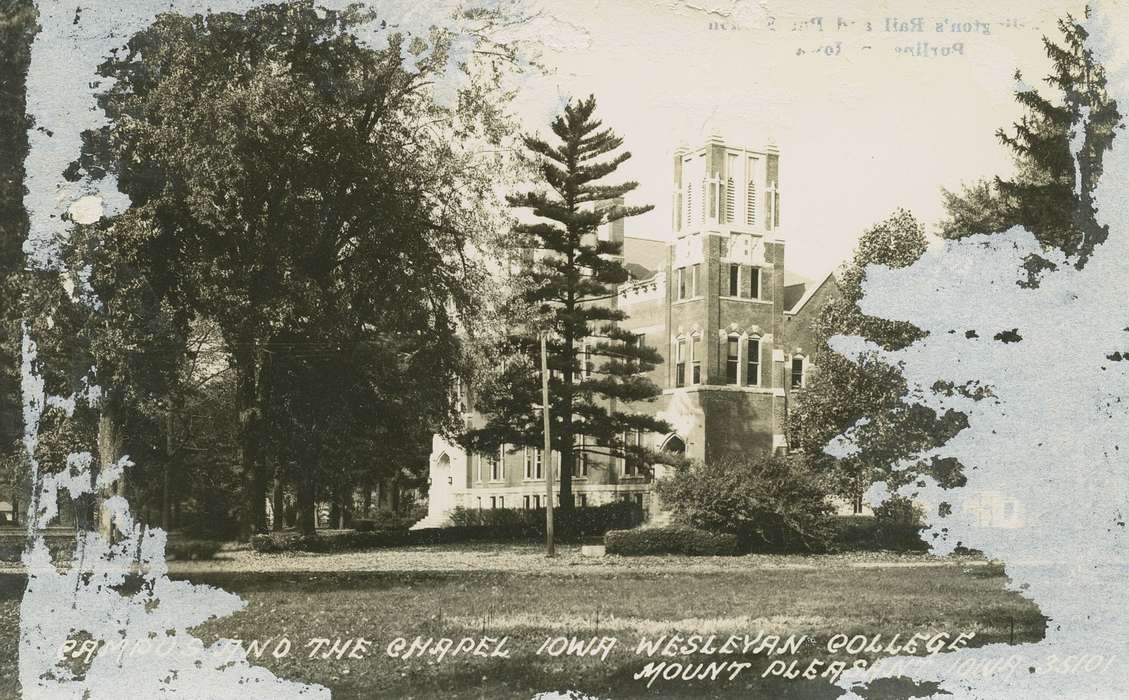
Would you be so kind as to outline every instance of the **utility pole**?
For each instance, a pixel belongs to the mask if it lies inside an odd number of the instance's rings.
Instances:
[[[546,537],[547,557],[555,557],[555,552],[553,518],[554,513],[553,494],[554,471],[551,448],[550,431],[549,379],[546,347],[548,332],[542,332],[540,335],[541,349],[542,407],[544,431],[544,449],[542,457],[542,462],[546,479]]]

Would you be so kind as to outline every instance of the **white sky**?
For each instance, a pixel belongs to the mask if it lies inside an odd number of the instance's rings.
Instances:
[[[930,226],[941,217],[940,188],[1011,170],[1010,156],[993,134],[1020,115],[1012,95],[1017,67],[1027,82],[1039,82],[1048,70],[1040,36],[1056,36],[1055,18],[1069,12],[1081,17],[1082,3],[1004,0],[988,2],[753,2],[749,0],[543,0],[546,13],[586,34],[584,49],[548,49],[545,58],[555,74],[526,86],[517,102],[524,126],[548,136],[548,122],[566,96],[596,94],[599,116],[622,136],[633,156],[615,175],[641,183],[630,203],[652,203],[656,211],[626,222],[627,235],[669,239],[671,154],[680,141],[697,146],[715,129],[731,142],[757,147],[773,139],[781,151],[782,232],[788,243],[787,268],[812,277],[830,270],[849,256],[860,232],[902,205]],[[963,42],[963,55],[920,57],[897,55],[893,48],[922,42],[941,47]],[[988,23],[988,34],[935,32],[937,21]],[[885,32],[887,18],[922,18],[923,32]],[[815,55],[811,49],[842,41],[839,56]],[[810,24],[793,30],[794,22],[822,16],[823,31]],[[710,29],[710,22],[727,22],[737,29]],[[837,30],[838,16],[856,24]]]

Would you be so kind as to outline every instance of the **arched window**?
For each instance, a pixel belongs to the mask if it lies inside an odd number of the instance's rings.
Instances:
[[[740,349],[740,343],[738,335],[730,335],[727,340],[726,365],[726,380],[727,384],[738,384],[739,355]]]
[[[758,337],[749,337],[747,341],[746,356],[746,370],[745,381],[748,386],[760,386],[760,365],[761,339]]]

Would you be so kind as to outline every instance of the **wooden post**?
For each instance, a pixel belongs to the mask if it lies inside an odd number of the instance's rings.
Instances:
[[[550,434],[550,418],[549,381],[546,344],[547,332],[541,332],[541,366],[544,437],[544,451],[542,457],[543,468],[546,481],[546,535],[547,557],[555,557],[554,531],[553,524],[553,480],[554,476]]]

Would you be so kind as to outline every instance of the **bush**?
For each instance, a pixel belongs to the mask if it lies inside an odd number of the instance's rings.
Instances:
[[[165,553],[167,558],[171,558],[179,560],[208,560],[213,559],[220,549],[222,543],[212,540],[195,540],[169,539],[166,543]]]
[[[261,553],[277,553],[294,551],[329,552],[428,544],[447,544],[476,541],[517,541],[542,539],[545,534],[545,510],[494,509],[481,511],[457,508],[452,515],[453,527],[412,530],[402,529],[383,529],[359,530],[307,536],[292,532],[280,532],[255,535],[251,540],[252,549]],[[636,503],[612,503],[603,505],[574,509],[574,535],[581,537],[601,536],[610,529],[633,527],[641,521],[641,510]],[[559,537],[557,541],[568,541],[566,537]]]
[[[252,549],[261,553],[277,553],[295,551],[318,552],[333,552],[405,545],[410,543],[409,530],[382,530],[369,532],[348,531],[319,535],[305,536],[298,533],[275,533],[255,535],[251,540]]]
[[[874,514],[877,540],[884,548],[904,550],[924,550],[928,548],[920,537],[921,532],[924,528],[924,513],[921,507],[907,497],[894,495],[874,508]]]
[[[657,528],[641,528],[630,530],[610,530],[605,536],[606,553],[626,556],[679,554],[694,556],[732,556],[738,553],[738,538],[732,534],[705,531],[683,526],[672,526]]]
[[[745,551],[798,551],[826,549],[833,535],[832,508],[827,499],[827,492],[818,476],[797,459],[773,456],[729,458],[710,463],[695,463],[676,471],[673,477],[656,483],[658,494],[677,522],[694,528],[736,535]]]
[[[929,546],[920,538],[921,526],[881,522],[876,516],[851,515],[849,516],[835,516],[834,521],[834,535],[830,544],[830,549],[837,552],[862,551],[885,551],[914,552],[927,551]]]
[[[352,525],[357,531],[366,532],[381,530],[390,530],[407,529],[417,522],[422,518],[416,517],[415,512],[407,513],[400,513],[387,509],[373,510],[371,517],[352,520]]]
[[[556,534],[565,539],[600,536],[613,529],[625,529],[637,526],[642,522],[642,509],[638,504],[627,502],[614,502],[596,506],[573,507],[571,521],[567,524],[558,518],[556,522]],[[451,513],[452,523],[457,527],[491,527],[506,532],[513,539],[545,537],[545,509],[467,509],[459,507]]]

